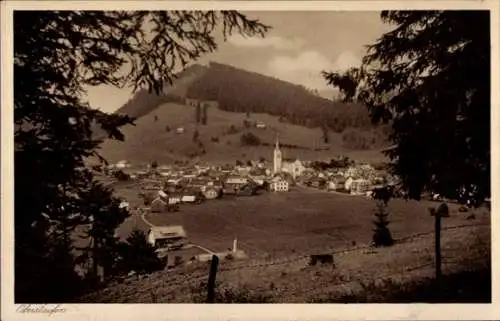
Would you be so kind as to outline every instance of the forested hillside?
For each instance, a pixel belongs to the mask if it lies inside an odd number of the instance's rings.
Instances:
[[[280,117],[284,121],[308,127],[321,127],[325,126],[338,133],[349,127],[368,129],[372,127],[367,110],[361,105],[336,102],[315,95],[302,86],[294,84],[256,73],[243,70],[227,65],[211,62],[208,71],[193,81],[188,88],[187,93],[188,97],[206,100],[215,100],[219,102],[219,108],[223,110],[244,113],[266,113]]]

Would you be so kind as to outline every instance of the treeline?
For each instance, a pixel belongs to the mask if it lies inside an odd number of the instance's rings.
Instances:
[[[357,150],[361,150],[381,148],[387,145],[388,141],[388,137],[390,133],[390,127],[386,125],[376,129],[365,130],[358,128],[348,128],[342,132],[342,145],[347,148]]]
[[[372,125],[366,107],[356,104],[347,104],[333,101],[316,96],[302,86],[293,84],[270,77],[224,65],[216,63],[211,63],[208,71],[192,82],[187,91],[187,97],[205,100],[215,100],[219,102],[219,108],[228,111],[244,113],[266,113],[280,117],[281,121],[308,127],[317,127],[326,126],[331,130],[339,133],[350,127],[369,129]]]

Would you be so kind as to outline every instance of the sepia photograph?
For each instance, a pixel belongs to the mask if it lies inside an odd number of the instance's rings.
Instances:
[[[16,314],[59,314],[74,304],[151,303],[231,304],[236,303],[353,304],[374,303],[492,303],[492,174],[492,60],[492,47],[499,48],[492,34],[499,12],[487,1],[477,8],[396,9],[364,6],[352,11],[330,3],[326,10],[288,9],[283,4],[277,11],[251,6],[198,9],[147,8],[105,10],[97,4],[90,9],[10,9],[9,18],[2,23],[2,53],[10,51],[9,72],[2,74],[2,147],[7,130],[13,151],[2,157],[2,256],[12,256],[12,298]],[[11,213],[4,209],[5,195],[11,199]],[[2,261],[2,297],[7,277]],[[10,171],[13,182],[3,184],[6,171]],[[5,83],[10,83],[12,93],[6,95]],[[9,246],[4,242],[9,228]]]

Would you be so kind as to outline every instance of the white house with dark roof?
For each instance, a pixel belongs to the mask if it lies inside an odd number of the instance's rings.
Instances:
[[[163,248],[170,249],[180,249],[188,244],[187,238],[187,234],[183,227],[184,226],[177,225],[173,226],[155,226],[150,228],[148,232],[148,242],[152,245],[157,247],[161,249]]]

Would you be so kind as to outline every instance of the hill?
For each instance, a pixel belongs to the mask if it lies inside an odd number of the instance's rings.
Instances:
[[[127,126],[122,129],[125,136],[125,142],[107,140],[102,145],[102,155],[112,162],[126,159],[134,163],[150,163],[155,160],[161,163],[170,163],[179,160],[199,159],[205,161],[219,163],[233,163],[237,160],[244,161],[263,157],[271,161],[275,135],[278,133],[285,158],[315,159],[320,158],[330,158],[335,155],[342,154],[364,160],[376,159],[380,160],[382,156],[378,150],[357,151],[342,147],[342,135],[334,133],[330,134],[330,143],[326,146],[329,150],[317,150],[319,146],[323,147],[321,130],[317,128],[312,128],[280,122],[278,117],[265,114],[252,114],[248,119],[245,114],[224,111],[217,108],[210,108],[208,112],[208,122],[206,126],[197,125],[194,118],[195,107],[172,103],[164,103],[148,114],[143,116],[136,120],[136,126]],[[251,133],[260,139],[260,145],[256,146],[241,145],[241,136],[246,133]],[[266,128],[245,128],[244,120],[259,121],[266,124]],[[184,128],[184,134],[176,133],[176,128]],[[193,141],[196,130],[199,138]]]
[[[115,113],[126,114],[136,118],[136,126],[124,127],[125,142],[106,141],[102,147],[102,154],[111,161],[126,159],[134,162],[148,163],[154,160],[161,162],[173,162],[177,160],[199,159],[212,162],[232,163],[237,160],[264,158],[270,159],[276,133],[285,148],[285,157],[307,159],[328,158],[341,154],[364,160],[382,157],[378,150],[384,146],[386,134],[382,130],[371,125],[367,111],[363,106],[353,104],[349,105],[322,98],[301,86],[218,63],[212,63],[208,66],[192,65],[176,76],[177,80],[171,85],[165,86],[163,93],[158,95],[140,91]],[[198,107],[184,105],[189,101],[214,101],[207,111],[207,124],[201,125],[197,119]],[[258,139],[258,144],[241,144],[241,135],[250,133]],[[257,122],[263,122],[267,128],[254,128]],[[176,133],[175,129],[183,127],[184,133]]]

